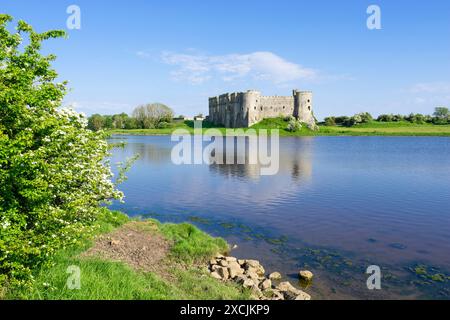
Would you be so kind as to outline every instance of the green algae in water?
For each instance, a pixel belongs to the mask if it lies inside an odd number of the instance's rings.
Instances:
[[[203,218],[196,216],[190,216],[189,215],[188,220],[192,222],[201,224],[210,225],[212,223],[211,220]]]
[[[232,223],[224,222],[218,224],[220,225],[220,226],[225,229],[232,229],[236,227],[236,225]]]
[[[414,270],[414,272],[418,275],[426,275],[427,273],[426,268],[423,266],[417,266]]]
[[[267,238],[265,239],[268,243],[276,245],[281,245],[285,243],[286,243],[288,238],[286,236],[282,236],[278,238]]]

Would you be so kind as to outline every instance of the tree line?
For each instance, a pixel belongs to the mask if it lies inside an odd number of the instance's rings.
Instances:
[[[428,123],[432,124],[441,125],[450,124],[450,112],[448,108],[444,107],[437,107],[432,115],[416,114],[412,113],[408,115],[394,114],[381,114],[375,120],[370,113],[366,112],[356,114],[353,116],[336,116],[326,117],[324,120],[324,125],[329,126],[343,126],[350,127],[359,124],[368,123],[373,121],[382,122],[407,122],[419,124],[423,124]]]
[[[173,110],[169,107],[161,103],[152,103],[150,104],[141,105],[135,108],[130,117],[127,113],[123,113],[111,115],[106,115],[94,114],[88,118],[88,128],[94,131],[105,129],[141,129],[164,128],[170,127],[172,121],[174,116]]]

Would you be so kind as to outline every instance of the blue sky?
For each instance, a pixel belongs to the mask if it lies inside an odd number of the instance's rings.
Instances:
[[[289,95],[294,88],[314,91],[314,110],[319,119],[329,115],[351,115],[365,110],[374,114],[419,112],[429,114],[438,105],[450,106],[450,0],[413,1],[399,0],[294,1],[234,0],[198,1],[128,1],[0,0],[0,11],[29,22],[39,31],[51,29],[66,29],[67,7],[74,4],[81,8],[81,30],[68,30],[68,39],[51,40],[44,45],[44,53],[53,52],[59,57],[54,65],[63,80],[69,80],[70,92],[64,102],[87,114],[97,113],[108,114],[132,111],[136,105],[156,101],[166,103],[174,109],[176,114],[191,115],[207,112],[208,97],[228,92],[256,89],[267,95]],[[381,30],[369,30],[366,25],[367,7],[373,3],[381,8]]]

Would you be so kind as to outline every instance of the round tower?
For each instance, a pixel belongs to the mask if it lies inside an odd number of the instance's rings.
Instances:
[[[260,98],[261,94],[259,91],[253,90],[248,90],[247,92],[243,93],[242,106],[244,115],[247,115],[245,120],[244,118],[244,120],[247,124],[248,127],[259,121],[260,121],[259,116],[258,107],[260,103]]]
[[[294,115],[298,120],[307,124],[310,128],[315,129],[317,128],[316,122],[313,113],[312,104],[313,106],[313,95],[311,91],[305,91],[293,90],[294,100]]]

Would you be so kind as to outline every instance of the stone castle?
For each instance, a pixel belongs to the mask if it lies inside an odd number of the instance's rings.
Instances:
[[[292,96],[262,96],[259,91],[249,90],[246,92],[225,93],[219,96],[209,98],[209,113],[208,120],[216,125],[222,125],[228,128],[246,128],[266,118],[293,116],[313,129],[317,128],[312,109],[312,92],[306,91],[293,90]]]

